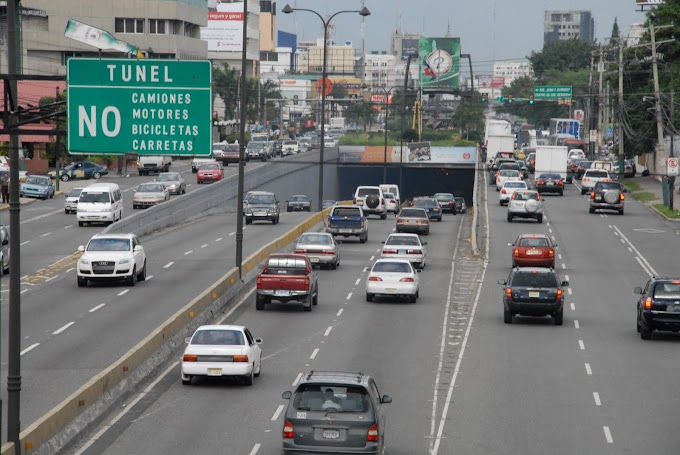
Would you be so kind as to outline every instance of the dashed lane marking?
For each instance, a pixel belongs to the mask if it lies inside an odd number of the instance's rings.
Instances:
[[[374,260],[375,256],[371,256],[369,260],[372,261]]]
[[[23,293],[28,292],[28,289],[25,289],[21,291],[20,294],[25,294]]]
[[[358,278],[355,283],[355,286],[358,286],[360,284],[361,280],[361,278]]]
[[[611,444],[613,443],[613,439],[609,428],[608,426],[603,426],[603,429],[607,443]]]
[[[315,348],[310,357],[310,359],[315,359],[315,358],[319,351],[319,348]]]
[[[27,348],[20,352],[20,356],[22,356],[26,354],[40,345],[40,343],[35,343],[31,345],[27,347]]]
[[[337,316],[341,316],[342,312],[343,314],[344,309],[340,309],[336,315]]]
[[[592,375],[592,371],[591,367],[589,363],[585,363],[585,367],[587,375]]]
[[[208,244],[205,244],[201,245],[201,248],[205,248],[209,245]]]
[[[215,242],[219,242],[223,240],[223,239],[221,236],[219,239],[218,237],[215,241]]]
[[[578,340],[580,350],[585,350],[585,346],[583,340],[578,339],[580,340]]]
[[[298,382],[302,379],[303,373],[299,373],[294,381],[293,380],[292,386],[296,386]]]
[[[566,269],[566,266],[563,262],[561,265],[562,269]]]
[[[580,325],[578,320],[574,320],[574,325],[576,329],[580,329]]]
[[[569,295],[572,295],[572,289],[570,288],[567,289]]]
[[[565,280],[568,281],[569,281],[569,275],[565,275]]]
[[[129,289],[125,289],[127,290],[124,290],[117,294],[118,296],[122,296],[128,293],[129,291]]]
[[[76,323],[74,322],[76,321],[71,321],[53,332],[52,331],[52,335],[57,335],[63,332]]]
[[[102,303],[98,305],[89,310],[90,313],[92,313],[100,309],[106,305],[105,303]]]
[[[250,455],[256,455],[258,452],[261,446],[261,444],[260,443],[256,443],[253,447],[253,448],[249,454]]]
[[[190,250],[186,252],[185,251],[184,255],[188,255],[193,253],[193,250]]]
[[[330,333],[333,327],[331,326],[329,326],[324,333],[324,337],[327,337]]]
[[[593,392],[593,396],[596,406],[601,406],[601,400],[598,392]]]
[[[353,294],[351,293],[353,292],[351,292],[347,295],[346,300],[350,300]]]
[[[40,237],[43,238],[48,236],[52,233],[51,232],[47,232],[47,233],[41,235]]]
[[[167,264],[162,267],[166,269],[170,267],[175,263],[172,261]]]
[[[273,415],[271,419],[271,421],[276,421],[280,415],[284,408],[284,405],[279,405]]]
[[[574,303],[570,303],[570,307],[572,311],[575,311],[575,305]]]
[[[232,232],[227,235],[231,236],[235,235],[235,232]]]
[[[48,282],[58,277],[60,275],[56,275],[49,278],[47,278],[46,277],[45,282]]]

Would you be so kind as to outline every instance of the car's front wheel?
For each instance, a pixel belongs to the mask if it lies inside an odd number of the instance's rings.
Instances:
[[[63,182],[67,182],[69,180],[69,176],[67,174],[63,174],[61,177],[61,179]]]
[[[133,269],[132,273],[127,279],[127,285],[130,286],[135,286],[137,276],[136,267],[133,267]]]
[[[94,172],[92,176],[93,178],[97,180],[97,179],[101,178],[101,173],[99,172]]]

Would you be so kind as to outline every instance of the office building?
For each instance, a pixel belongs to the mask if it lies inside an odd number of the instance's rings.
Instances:
[[[380,52],[373,52],[365,55],[365,74],[364,78],[366,85],[370,88],[379,88],[389,89],[395,85],[395,65],[396,57],[384,51]]]
[[[417,55],[418,51],[419,39],[422,35],[415,33],[403,33],[398,30],[392,33],[390,44],[390,54],[396,57],[397,59],[406,61],[409,55]]]
[[[343,44],[337,44],[333,41],[329,41],[327,48],[327,74],[332,75],[354,75],[356,66],[355,50],[351,41],[347,41]],[[323,62],[323,37],[313,42],[303,41],[298,41],[298,67],[301,73],[321,73]]]
[[[495,62],[493,68],[493,77],[497,80],[502,80],[499,78],[503,78],[504,86],[510,86],[514,80],[521,77],[530,76],[533,74],[531,64],[528,62],[506,61],[501,61],[499,62]]]
[[[587,42],[595,42],[595,24],[591,11],[585,11],[575,10],[573,11],[545,11],[544,24],[544,43],[576,39]]]

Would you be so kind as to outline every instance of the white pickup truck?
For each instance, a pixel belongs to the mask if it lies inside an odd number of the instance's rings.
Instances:
[[[155,155],[151,156],[140,156],[137,162],[138,172],[140,176],[147,175],[151,173],[155,173],[168,172],[172,162],[172,157],[165,155]]]

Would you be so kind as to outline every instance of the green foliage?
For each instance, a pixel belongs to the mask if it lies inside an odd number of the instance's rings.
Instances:
[[[618,41],[620,37],[620,31],[617,20],[616,16],[615,19],[612,29],[611,38],[610,36],[609,44],[611,47],[618,46]]]
[[[528,58],[532,66],[535,79],[540,82],[543,82],[547,71],[552,69],[570,72],[575,72],[589,69],[591,52],[596,49],[595,44],[582,41],[575,39],[570,40],[545,43],[541,52],[532,51],[531,55]]]
[[[409,129],[405,129],[403,136],[403,140],[406,142],[414,142],[418,140],[418,134],[417,130],[410,128]]]
[[[374,107],[373,103],[369,102],[362,102],[364,101],[350,104],[347,108],[346,115],[349,121],[352,122],[363,125],[364,131],[375,122],[378,114]]]
[[[470,139],[470,136],[477,137],[484,131],[484,115],[485,103],[482,102],[480,94],[476,94],[471,97],[464,99],[462,104],[457,107],[452,117],[452,123],[453,127],[459,130],[460,134],[465,136],[466,139]]]
[[[239,139],[240,134],[238,133],[229,133],[231,134],[226,135],[224,139],[225,140],[229,143],[233,143]],[[245,134],[245,143],[249,142],[251,138],[251,134],[247,131]]]
[[[350,132],[340,137],[339,145],[368,146],[384,146],[384,133],[372,132]],[[388,132],[388,146],[392,146],[399,145],[398,138],[391,137]]]
[[[212,70],[213,88],[213,102],[218,95],[225,104],[225,109],[223,113],[224,118],[231,119],[235,117],[236,108],[238,104],[239,84],[239,77],[240,75],[238,70],[229,66],[225,61],[222,65],[214,65]]]

